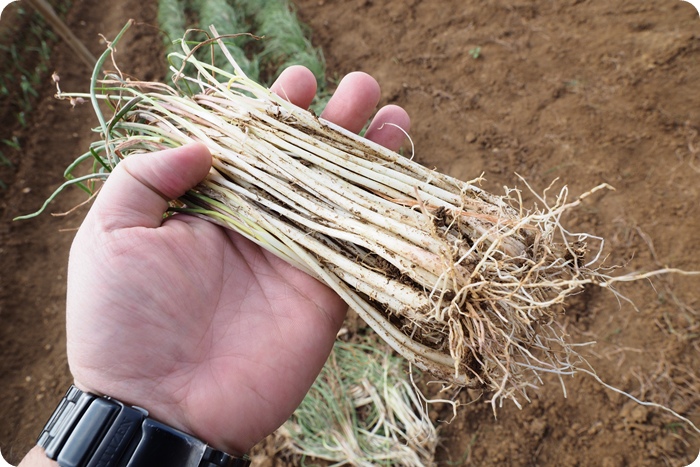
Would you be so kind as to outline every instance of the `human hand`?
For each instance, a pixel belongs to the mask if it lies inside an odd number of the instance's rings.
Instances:
[[[201,219],[179,213],[162,221],[168,200],[175,199],[204,178],[211,166],[211,156],[203,145],[189,145],[179,149],[130,156],[120,163],[107,180],[76,236],[71,250],[68,274],[67,327],[68,360],[77,386],[86,391],[111,396],[121,401],[146,408],[152,417],[196,436],[216,448],[235,454],[243,453],[282,424],[298,406],[326,360],[345,315],[346,306],[332,290],[239,235]],[[344,78],[322,116],[350,130],[359,132],[379,101],[379,84],[366,74],[354,73]],[[378,112],[365,136],[391,149],[399,149],[405,134],[393,126],[380,127],[388,121],[408,131],[408,115],[397,106],[387,106]],[[282,74],[272,89],[300,107],[308,107],[316,92],[314,76],[303,67],[292,67]]]

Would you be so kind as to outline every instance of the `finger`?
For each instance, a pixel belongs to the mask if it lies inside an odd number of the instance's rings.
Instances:
[[[345,76],[339,84],[337,89],[324,110],[321,117],[356,133],[362,129],[370,117],[380,99],[380,88],[376,80],[366,73],[360,72],[354,72]]]
[[[88,216],[91,220],[99,222],[101,227],[107,231],[138,226],[147,227],[157,227],[161,225],[164,214],[168,207],[168,202],[182,195],[189,189],[193,187],[206,176],[211,166],[211,156],[207,148],[201,144],[190,144],[177,148],[157,152],[131,155],[119,163],[103,186]]]
[[[407,112],[401,107],[394,105],[387,105],[379,110],[366,131],[365,137],[393,151],[397,151],[403,144],[407,137],[407,134],[410,129],[410,118]]]
[[[317,86],[315,77],[311,71],[303,66],[296,65],[288,68],[283,71],[272,86],[271,90],[288,101],[304,109],[308,108],[315,96]]]

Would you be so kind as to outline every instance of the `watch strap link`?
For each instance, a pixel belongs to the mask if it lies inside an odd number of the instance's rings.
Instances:
[[[92,394],[84,393],[72,385],[68,390],[46,424],[38,438],[37,444],[45,449],[47,457],[55,460],[59,451],[72,431],[72,429],[85,411],[88,406],[95,398]]]
[[[144,409],[127,406],[116,400],[83,392],[74,386],[70,387],[38,437],[37,444],[45,449],[47,457],[56,460],[60,467],[200,467],[247,467],[251,462],[246,458],[238,458],[214,449],[195,437],[150,418]]]

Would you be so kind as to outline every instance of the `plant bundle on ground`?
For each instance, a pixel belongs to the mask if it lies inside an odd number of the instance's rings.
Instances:
[[[436,430],[427,415],[426,404],[419,396],[406,376],[406,366],[402,360],[379,346],[364,344],[355,344],[337,341],[326,365],[302,403],[291,418],[276,434],[281,449],[294,455],[326,460],[341,465],[363,466],[380,465],[398,465],[408,467],[435,466],[434,456],[438,440]]]
[[[584,364],[556,320],[565,299],[589,283],[608,288],[616,282],[642,278],[668,270],[643,275],[611,277],[597,265],[600,247],[588,252],[588,244],[602,246],[599,238],[583,233],[571,233],[562,226],[561,216],[601,186],[569,202],[565,188],[554,196],[540,195],[536,206],[525,207],[517,190],[507,190],[502,197],[485,192],[473,182],[464,182],[438,172],[325,121],[293,105],[247,77],[228,54],[233,73],[197,59],[189,43],[182,40],[182,53],[171,53],[175,85],[122,79],[120,72],[98,79],[99,71],[111,52],[107,49],[96,68],[90,94],[59,93],[59,97],[91,99],[98,115],[100,139],[66,171],[68,178],[82,161],[92,160],[96,173],[70,179],[66,184],[79,184],[91,193],[94,187],[85,181],[106,178],[113,167],[130,154],[178,146],[195,141],[205,144],[213,154],[213,168],[205,180],[171,205],[173,213],[188,212],[234,230],[333,288],[381,338],[411,363],[450,384],[486,388],[493,406],[504,399],[527,399],[527,389],[538,385],[542,373],[571,374]],[[109,104],[114,115],[106,120],[101,109]],[[187,75],[181,73],[187,63],[196,71]],[[217,43],[227,55],[223,37]]]
[[[259,56],[262,67],[266,68],[267,83],[271,83],[279,74],[285,68],[292,65],[302,65],[307,67],[315,76],[321,86],[325,81],[325,63],[321,51],[312,46],[307,29],[298,19],[292,4],[289,0],[234,0],[236,6],[246,12],[247,16],[252,19],[254,35],[261,37],[259,44],[261,48]]]
[[[166,47],[170,50],[174,41],[183,36],[186,30],[199,26],[202,30],[190,34],[190,40],[206,40],[208,34],[206,28],[212,25],[221,29],[244,32],[248,30],[248,24],[249,20],[243,12],[228,0],[158,0],[158,16],[159,24],[165,35]],[[228,51],[234,58],[239,67],[249,76],[257,77],[259,72],[259,56],[247,56],[245,49],[254,38],[249,34],[240,34],[235,39],[231,39],[228,44]],[[203,52],[210,56],[202,55],[203,60],[207,59],[227,71],[232,73],[233,69],[221,50],[209,49]]]
[[[213,25],[217,29],[244,33],[227,42],[228,51],[238,66],[249,77],[260,82],[272,83],[283,69],[291,65],[303,65],[310,69],[316,77],[320,89],[325,87],[325,63],[321,51],[311,44],[307,28],[299,20],[291,2],[286,0],[158,0],[158,16],[160,25],[166,38],[166,45],[170,51],[173,40],[182,36],[186,30],[198,27],[202,30],[196,33],[190,32],[189,41],[207,40],[207,28]],[[206,49],[212,57],[208,61],[229,72],[233,72],[233,68],[220,49]],[[206,55],[201,55],[202,60],[207,60]]]

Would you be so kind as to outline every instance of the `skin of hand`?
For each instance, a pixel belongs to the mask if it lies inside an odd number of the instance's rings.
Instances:
[[[295,410],[314,381],[331,350],[347,308],[340,298],[324,285],[237,234],[183,213],[162,219],[170,200],[178,197],[206,176],[211,166],[211,155],[203,145],[193,144],[176,149],[130,156],[121,162],[107,180],[76,235],[70,252],[67,300],[67,345],[70,368],[78,388],[148,409],[153,418],[194,435],[218,449],[234,454],[242,454],[281,425]],[[362,72],[347,74],[321,116],[354,132],[363,128],[380,99],[378,82]],[[365,136],[396,151],[406,136],[389,122],[408,131],[410,123],[405,110],[389,105],[378,111]],[[312,73],[303,67],[290,67],[279,77],[272,90],[300,107],[308,107],[317,89]]]

